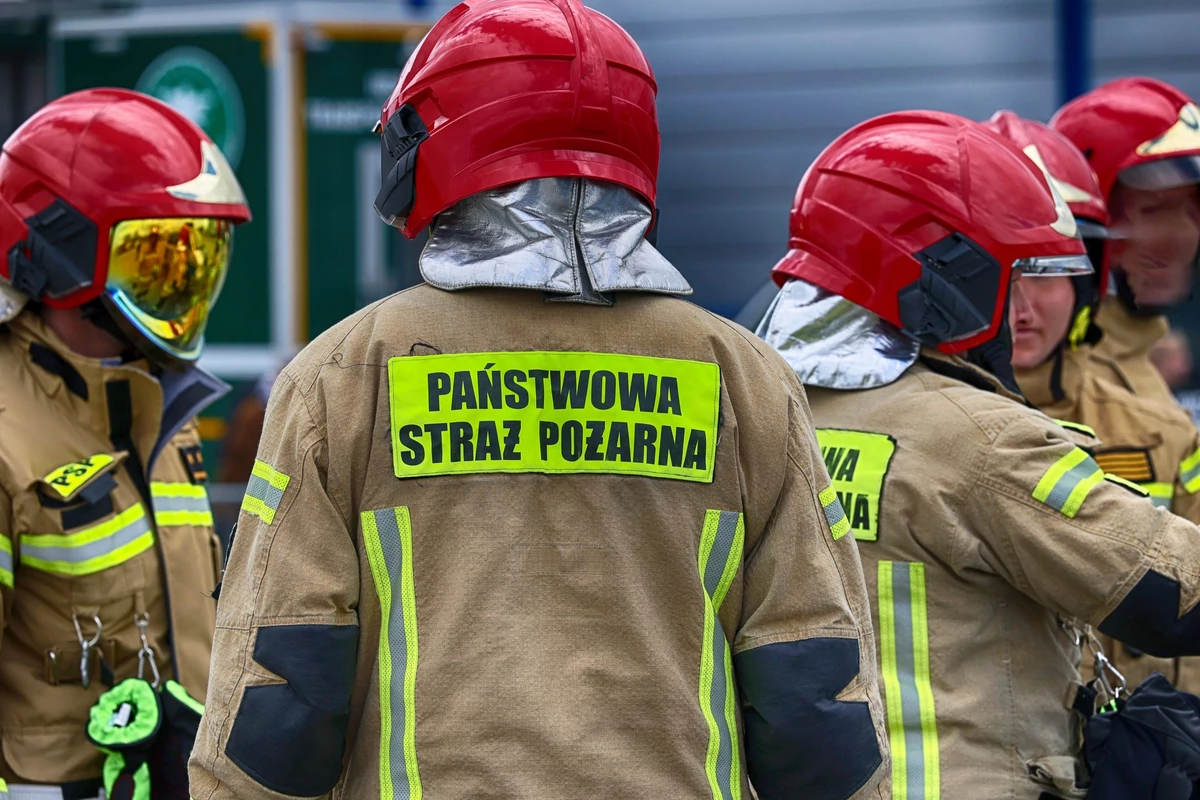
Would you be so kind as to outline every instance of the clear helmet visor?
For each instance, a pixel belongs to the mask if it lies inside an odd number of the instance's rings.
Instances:
[[[1095,269],[1087,255],[1075,255],[1045,256],[1024,258],[1016,260],[1013,265],[1013,272],[1019,272],[1024,277],[1069,277],[1093,274]]]

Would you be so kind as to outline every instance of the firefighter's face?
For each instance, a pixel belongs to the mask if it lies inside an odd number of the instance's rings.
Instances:
[[[1025,276],[1014,272],[1016,277],[1013,283],[1009,309],[1009,320],[1013,341],[1012,363],[1015,369],[1031,369],[1045,362],[1066,337],[1071,323],[1075,300],[1075,291],[1070,277]]]
[[[1139,305],[1154,306],[1171,306],[1186,300],[1191,290],[1194,262],[1200,246],[1200,187],[1192,185],[1161,191],[1148,191],[1119,186],[1113,197],[1114,239],[1112,243],[1112,266],[1126,275],[1130,287]]]

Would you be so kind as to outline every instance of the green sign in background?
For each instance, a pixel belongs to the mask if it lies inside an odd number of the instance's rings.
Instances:
[[[382,41],[378,34],[370,40],[331,37],[308,45],[304,64],[307,197],[307,335],[314,336],[374,300],[420,281],[415,262],[421,244],[408,242],[397,232],[386,228],[369,206],[379,188],[379,136],[371,132],[415,42],[399,30],[392,41]],[[365,247],[365,240],[372,240],[375,247]]]
[[[237,31],[215,33],[159,34],[73,38],[62,41],[60,71],[63,93],[99,86],[136,88],[141,80],[144,90],[171,95],[163,98],[190,115],[211,116],[214,138],[237,137],[239,132],[230,128],[242,124],[240,152],[234,165],[255,219],[237,230],[230,272],[208,328],[208,343],[268,344],[271,340],[269,275],[270,271],[268,70],[264,63],[262,42]],[[226,70],[207,86],[197,85],[199,92],[187,92],[189,82],[196,84],[196,71],[211,59]],[[228,75],[236,84],[236,97],[241,111],[225,109],[226,99],[206,90],[220,84]],[[149,86],[147,71],[153,65],[160,74],[155,86]],[[172,71],[173,50],[181,65]]]

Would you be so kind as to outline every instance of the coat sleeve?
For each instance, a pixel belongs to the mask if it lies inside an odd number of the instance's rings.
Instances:
[[[746,764],[751,782],[762,800],[803,797],[818,800],[878,796],[878,785],[886,773],[885,729],[878,687],[875,648],[866,586],[856,544],[821,459],[807,403],[801,393],[790,402],[786,473],[783,486],[766,529],[745,562],[742,619],[733,647],[733,665],[743,713]],[[829,742],[836,742],[837,758],[827,758]]]
[[[216,798],[320,797],[329,794],[341,777],[358,643],[357,607],[359,586],[355,531],[329,492],[326,439],[300,391],[285,374],[273,392],[252,477],[247,488],[220,593],[207,704],[189,767],[192,796],[197,800]]]
[[[993,441],[970,490],[979,502],[963,503],[973,540],[963,546],[1020,590],[1049,609],[1090,622],[1105,633],[1155,656],[1200,655],[1200,529],[1186,520],[1154,506],[1139,487],[1107,477],[1087,452],[1066,439],[1056,425],[1038,415],[1021,413],[1003,427]]]
[[[1185,455],[1179,466],[1172,503],[1172,511],[1194,523],[1200,524],[1200,435],[1195,428],[1189,426],[1190,442]]]

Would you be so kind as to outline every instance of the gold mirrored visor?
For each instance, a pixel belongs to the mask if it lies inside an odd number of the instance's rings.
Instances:
[[[112,230],[106,293],[125,320],[153,346],[178,359],[192,361],[199,356],[209,315],[223,285],[232,251],[233,222],[227,219],[205,218],[164,218],[121,221]]]
[[[1019,259],[1013,263],[1013,270],[1020,272],[1026,277],[1052,277],[1085,275],[1094,273],[1093,266],[1086,255],[1066,255],[1026,258]]]

